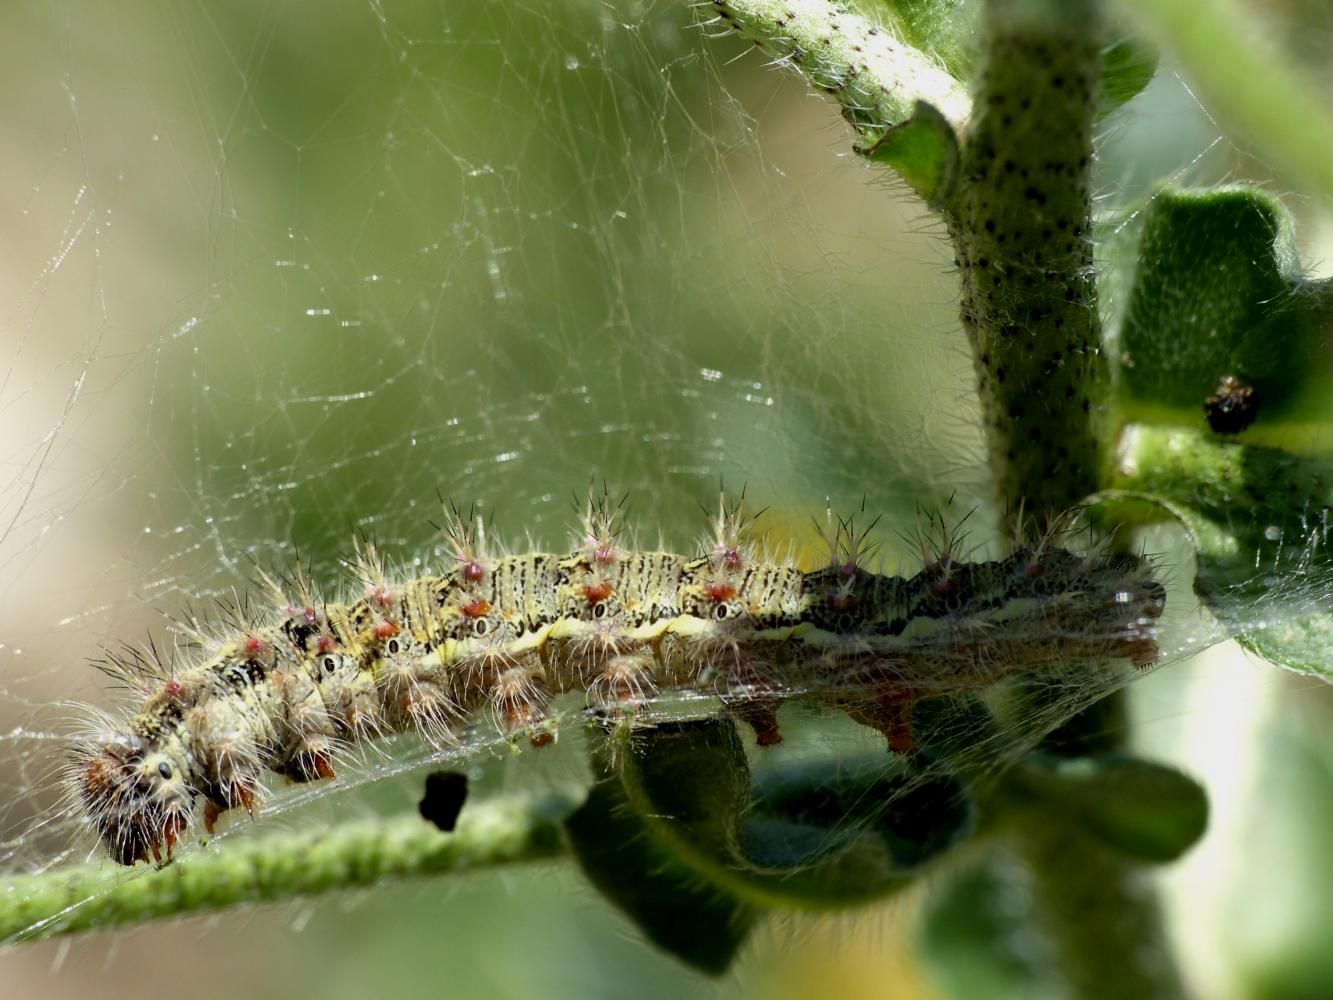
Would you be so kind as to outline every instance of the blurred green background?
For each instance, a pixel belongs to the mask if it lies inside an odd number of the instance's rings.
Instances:
[[[482,508],[503,539],[560,547],[590,478],[626,491],[646,543],[691,544],[721,482],[748,486],[775,537],[814,540],[809,518],[861,505],[910,526],[919,507],[981,505],[972,540],[992,537],[967,348],[957,324],[949,250],[935,221],[895,184],[852,157],[835,112],[733,40],[711,40],[682,3],[576,0],[547,4],[293,1],[197,5],[11,5],[0,14],[0,44],[11,85],[0,98],[7,143],[0,159],[3,447],[0,636],[0,813],[6,866],[32,867],[67,849],[67,828],[25,833],[51,803],[50,758],[70,699],[108,702],[85,661],[99,646],[162,631],[161,612],[244,588],[254,566],[304,566],[334,584],[354,533],[370,534],[405,563],[435,561],[436,491]],[[112,995],[177,988],[198,996],[604,996],[927,997],[970,993],[966,956],[922,963],[913,919],[933,887],[876,912],[779,922],[749,947],[737,970],[715,987],[648,949],[569,866],[544,866],[310,902],[0,954],[0,996]],[[1171,923],[1200,996],[1310,997],[1328,903],[1310,897],[1323,871],[1333,760],[1327,690],[1277,676],[1225,647],[1138,685],[1135,724],[1144,746],[1202,776],[1214,797],[1215,829],[1193,857],[1167,874]],[[1258,173],[1169,73],[1109,123],[1101,175],[1108,216],[1123,217],[1166,177],[1198,182]],[[486,765],[489,788],[538,784],[582,768],[575,739],[545,760]],[[326,796],[315,819],[287,814],[264,822],[332,822],[363,809],[412,807],[411,781],[358,798]],[[1296,202],[1311,259],[1328,224],[1314,207]],[[1292,6],[1281,23],[1329,35],[1326,14]],[[911,560],[904,540],[883,532],[888,564]]]

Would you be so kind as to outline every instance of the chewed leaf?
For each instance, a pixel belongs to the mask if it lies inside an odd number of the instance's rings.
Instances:
[[[1242,644],[1278,665],[1333,681],[1333,553],[1328,548],[1329,511],[1333,498],[1333,459],[1297,455],[1278,449],[1222,441],[1203,433],[1138,426],[1124,433],[1114,503],[1127,518],[1169,511],[1189,532],[1197,553],[1196,592]]]
[[[742,744],[733,725],[716,720],[663,726],[631,745],[630,734],[624,727],[605,733],[594,742],[593,762],[600,779],[586,802],[565,824],[575,856],[591,882],[658,946],[705,973],[724,973],[762,911],[719,881],[701,876],[699,857],[725,859],[734,840],[735,821],[748,798],[749,773]],[[668,769],[673,780],[666,822],[652,815],[631,782],[624,781],[621,773],[644,753],[655,766]],[[682,839],[669,835],[676,828]]]
[[[1303,280],[1294,251],[1290,215],[1278,199],[1250,187],[1230,187],[1201,192],[1165,191],[1156,197],[1146,212],[1140,244],[1138,268],[1120,333],[1123,384],[1131,417],[1204,427],[1204,405],[1226,377],[1254,391],[1248,403],[1264,423],[1289,417],[1304,403],[1322,403],[1330,366],[1329,342],[1333,332],[1333,283]]]

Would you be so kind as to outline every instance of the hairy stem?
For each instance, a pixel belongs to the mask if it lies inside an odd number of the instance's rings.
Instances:
[[[909,45],[834,0],[707,0],[700,4],[702,17],[711,14],[716,23],[728,25],[779,61],[800,71],[814,88],[833,96],[842,106],[844,117],[870,141],[912,117],[918,100],[932,104],[957,130],[967,121],[971,104],[964,86],[924,52]]]
[[[456,832],[444,834],[416,814],[387,820],[341,824],[334,829],[272,836],[194,855],[160,870],[133,873],[112,870],[109,863],[87,864],[13,879],[0,890],[0,943],[50,938],[149,922],[170,917],[218,910],[242,904],[293,898],[399,880],[541,860],[566,854],[562,822],[578,805],[578,796],[550,793],[543,797],[519,797],[472,804],[463,812]]]
[[[1000,503],[1013,519],[1021,506],[1041,519],[1072,506],[1097,488],[1102,462],[1103,418],[1110,374],[1101,348],[1091,236],[1089,170],[1102,40],[1096,24],[1097,5],[1089,0],[995,0],[987,6],[983,70],[973,120],[962,147],[959,186],[945,213],[960,269],[962,320],[972,345],[993,474]]]
[[[972,345],[997,497],[1011,522],[1023,511],[1042,519],[1074,506],[1096,490],[1102,479],[1109,369],[1102,350],[1091,237],[1090,164],[1103,40],[1097,0],[989,0],[983,37],[983,67],[972,123],[963,141],[958,187],[945,212],[960,268],[962,320]],[[1175,996],[1180,986],[1163,950],[1155,902],[1129,864],[1039,816],[1015,825],[1008,843],[1030,871],[1034,915],[1055,950],[1058,967],[1073,995],[1086,998]],[[1089,752],[1077,744],[1066,752]]]

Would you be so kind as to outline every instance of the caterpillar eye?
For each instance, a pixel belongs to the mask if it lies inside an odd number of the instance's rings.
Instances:
[[[172,778],[174,772],[170,764],[166,762],[161,762],[157,768],[158,772],[162,779],[169,780]]]
[[[336,670],[336,662],[333,657],[330,656],[323,659],[323,665],[324,673],[328,675],[334,674]]]

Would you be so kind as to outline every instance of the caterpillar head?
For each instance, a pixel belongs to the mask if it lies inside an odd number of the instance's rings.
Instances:
[[[98,743],[83,744],[75,750],[72,768],[77,794],[109,854],[119,864],[130,866],[139,861],[170,859],[175,843],[193,818],[195,793],[187,781],[187,770],[180,754],[151,744],[136,735],[126,734]]]

